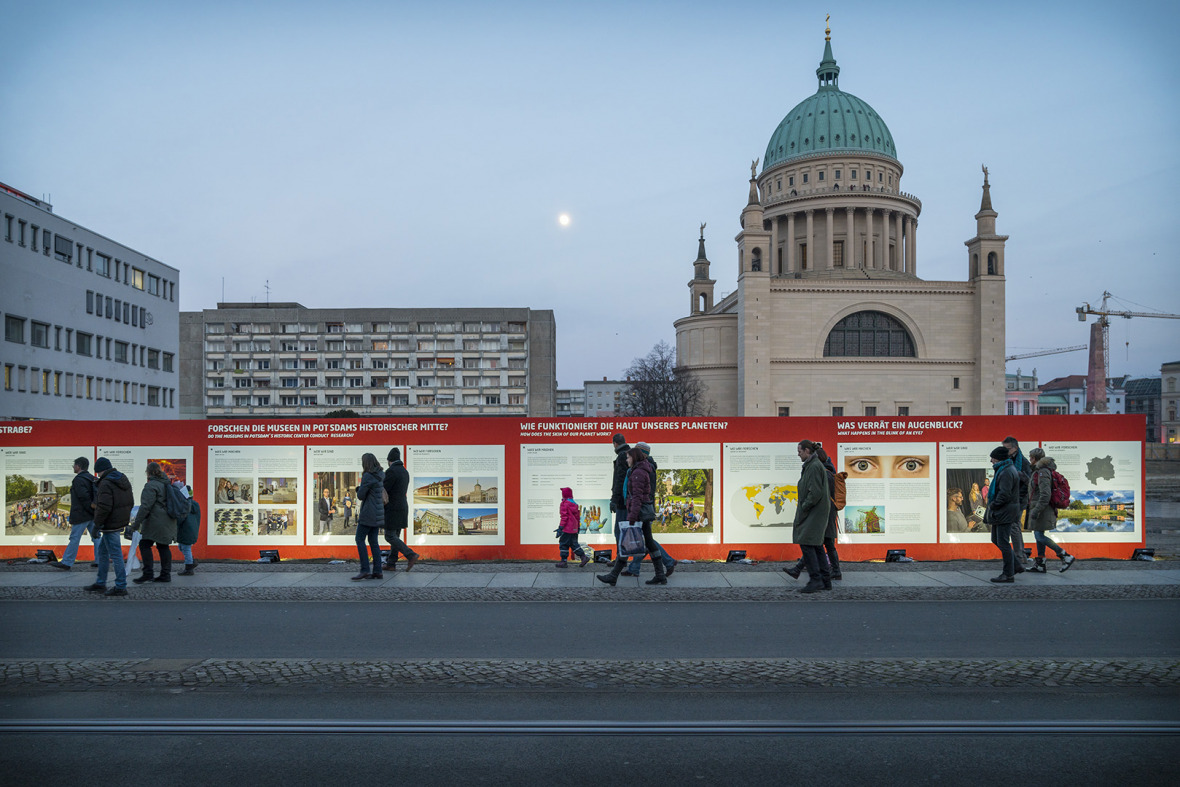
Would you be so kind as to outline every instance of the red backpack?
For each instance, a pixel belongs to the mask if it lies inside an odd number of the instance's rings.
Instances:
[[[1067,509],[1071,502],[1071,498],[1070,485],[1066,478],[1054,470],[1050,470],[1051,492],[1049,505],[1056,510]]]

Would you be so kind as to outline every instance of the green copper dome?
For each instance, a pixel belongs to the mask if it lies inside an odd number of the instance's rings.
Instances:
[[[819,88],[815,94],[802,101],[785,116],[770,139],[763,161],[763,171],[784,162],[820,153],[837,152],[866,152],[884,155],[897,160],[897,155],[892,136],[884,121],[869,104],[851,94],[840,90],[838,86],[838,71],[829,40],[825,47],[824,59],[817,70]]]

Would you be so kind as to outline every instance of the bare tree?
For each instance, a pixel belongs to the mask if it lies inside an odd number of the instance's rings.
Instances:
[[[623,395],[622,413],[629,416],[672,417],[685,417],[706,416],[712,413],[714,404],[706,399],[707,390],[702,381],[689,371],[676,367],[675,350],[665,341],[660,341],[646,356],[634,359],[625,372],[629,384]]]

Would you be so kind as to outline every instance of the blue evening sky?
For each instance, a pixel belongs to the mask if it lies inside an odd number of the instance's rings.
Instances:
[[[1008,352],[1085,343],[1089,332],[1072,310],[1109,289],[1131,309],[1180,312],[1176,255],[1180,60],[1174,40],[1180,11],[1169,2],[915,3],[620,2],[229,2],[0,0],[0,181],[37,196],[52,196],[56,213],[181,269],[181,309],[212,308],[216,302],[272,299],[314,307],[525,306],[556,311],[560,387],[612,376],[660,340],[674,341],[673,321],[686,314],[698,226],[703,220],[719,296],[735,288],[738,217],[746,201],[748,168],[786,112],[815,90],[827,10],[842,88],[869,102],[889,124],[905,171],[901,187],[921,198],[918,275],[926,279],[964,279],[980,194],[980,163],[989,165],[999,231],[1008,235]],[[1116,320],[1111,333],[1111,374],[1158,375],[1160,362],[1180,360],[1180,320]],[[1042,379],[1086,371],[1084,352],[1013,362]]]

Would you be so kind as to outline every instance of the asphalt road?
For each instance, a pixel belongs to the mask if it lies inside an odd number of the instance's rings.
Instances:
[[[1180,653],[1180,600],[1050,600],[926,602],[840,602],[806,605],[737,602],[656,604],[439,602],[431,603],[345,602],[314,603],[163,601],[133,605],[86,599],[75,602],[0,602],[0,658],[329,658],[362,660],[378,658],[770,658],[777,657],[852,658],[994,658],[1174,656]]]

